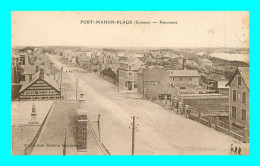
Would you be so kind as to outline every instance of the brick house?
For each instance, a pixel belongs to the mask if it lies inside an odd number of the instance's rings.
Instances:
[[[230,87],[229,90],[230,97],[229,110],[230,123],[234,126],[248,130],[249,128],[249,67],[238,67],[231,78],[227,84]]]

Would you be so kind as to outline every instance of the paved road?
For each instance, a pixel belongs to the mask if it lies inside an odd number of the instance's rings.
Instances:
[[[64,74],[66,84],[71,84],[71,89],[75,88],[75,81],[77,77],[79,80],[79,91],[86,94],[86,108],[88,109],[90,119],[96,120],[97,114],[101,114],[101,140],[105,145],[112,155],[127,155],[131,154],[131,130],[128,128],[131,123],[131,116],[137,116],[138,129],[140,131],[136,133],[135,150],[135,154],[142,155],[179,155],[177,154],[188,155],[201,154],[222,155],[229,154],[230,145],[234,139],[222,133],[218,132],[213,129],[179,115],[156,104],[149,101],[138,98],[138,95],[126,93],[124,91],[118,92],[116,86],[100,78],[96,74],[82,72],[74,68],[72,73]],[[57,59],[50,57],[51,61],[60,68],[63,65]],[[238,143],[242,146],[248,146],[248,144]],[[65,65],[64,69],[68,69]]]

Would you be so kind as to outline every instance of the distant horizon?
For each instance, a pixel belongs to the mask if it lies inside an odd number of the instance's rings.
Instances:
[[[157,48],[141,47],[136,48],[126,47],[98,47],[80,46],[13,46],[16,47],[21,47],[19,48],[11,48],[14,49],[21,49],[30,47],[35,48],[42,48],[47,47],[51,49],[61,48],[64,49],[70,49],[77,48],[82,49],[80,48],[86,49],[90,49],[88,50],[94,49],[98,50],[111,49],[117,51],[118,51],[139,50],[136,52],[139,53],[138,51],[151,51],[168,50],[170,53],[170,51],[179,50],[193,50],[197,51],[198,50],[203,52],[203,51],[218,50],[218,51],[215,52],[213,51],[205,55],[215,58],[217,58],[229,61],[235,61],[244,62],[249,64],[249,48],[234,48],[228,47],[230,48],[224,47],[209,47],[205,48],[201,47],[192,47],[194,48],[188,47],[174,47],[170,48],[166,47]],[[242,51],[246,51],[246,53],[229,53],[223,52],[227,50],[231,50],[232,51],[237,50]],[[222,50],[222,52],[217,52],[220,50]],[[199,55],[195,54],[198,56],[202,56],[204,55]],[[233,55],[237,55],[238,56],[233,56]]]
[[[210,48],[219,49],[248,49],[250,48],[242,47],[141,47],[143,46],[137,47],[124,46],[116,47],[103,47],[87,46],[81,45],[77,46],[71,45],[38,45],[33,46],[29,45],[25,46],[19,45],[21,46],[13,46],[10,48],[21,47],[25,47],[23,48],[30,47],[84,47],[89,48],[102,49],[106,48],[113,49],[212,49]]]

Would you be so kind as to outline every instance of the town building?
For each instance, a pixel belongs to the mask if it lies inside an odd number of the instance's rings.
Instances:
[[[223,74],[212,73],[210,74],[205,76],[205,79],[201,79],[201,81],[200,83],[204,89],[211,90],[216,93],[221,93],[219,94],[227,95],[228,97],[229,93],[229,87],[226,86],[226,85],[228,81]]]
[[[238,67],[231,78],[227,84],[227,86],[229,86],[230,101],[229,105],[229,109],[230,123],[234,126],[247,130],[249,130],[249,67]]]
[[[169,74],[170,79],[172,83],[172,86],[175,86],[175,84],[181,85],[182,83],[186,83],[186,85],[191,84],[193,84],[199,86],[199,79],[200,77],[197,70],[167,70],[167,71]]]
[[[119,63],[118,58],[116,53],[112,53],[107,51],[104,51],[102,55],[102,58],[101,63],[108,64],[115,64]]]
[[[137,90],[137,72],[142,68],[144,68],[144,63],[138,58],[134,58],[130,57],[125,61],[120,62],[120,66],[118,70],[119,72],[118,77],[119,81],[119,85],[122,87],[126,87],[128,90],[135,91]]]
[[[31,53],[26,53],[20,52],[22,53],[16,53],[18,54],[12,56],[12,64],[11,68],[12,74],[12,100],[17,99],[19,96],[19,91],[24,83],[28,83],[32,81],[33,75],[39,71],[39,67],[40,68],[44,69],[44,73],[48,75],[49,75],[50,71],[48,68],[46,61],[47,61],[47,57],[43,58],[45,56],[30,54]]]
[[[165,53],[160,51],[161,52],[155,52],[151,51],[153,52],[147,53],[145,54],[144,59],[143,57],[145,63],[160,63],[164,61],[168,61],[169,59],[170,58],[165,56],[164,57]]]
[[[166,97],[168,101],[169,100],[171,99],[171,95],[174,90],[174,88],[170,86],[171,81],[169,75],[164,68],[160,67],[148,67],[150,68],[146,68],[139,71],[137,75],[137,91],[138,93],[143,95],[146,99],[150,99],[154,100],[156,99],[160,100],[164,100]]]
[[[26,100],[51,100],[60,99],[61,97],[60,90],[58,84],[49,76],[44,73],[44,69],[40,69],[37,73],[33,75],[32,80],[28,82],[24,82],[19,92],[19,100],[23,101]]]
[[[157,99],[161,100],[165,98],[165,96],[169,96],[167,98],[169,101],[171,97],[174,96],[181,94],[192,94],[197,93],[196,88],[200,87],[199,86],[199,75],[197,70],[186,70],[185,67],[185,60],[183,70],[168,70],[161,66],[161,67],[157,66],[153,67],[151,66],[144,69],[139,72],[138,73],[138,93],[142,94],[146,97],[150,99],[154,98]]]
[[[101,71],[106,70],[109,68],[111,68],[113,72],[117,74],[119,72],[117,71],[120,65],[120,58],[116,56],[117,55],[109,52],[104,52],[103,57],[103,61],[102,59],[100,66],[101,64]]]
[[[90,62],[92,57],[92,53],[90,52],[76,52],[76,61],[79,66],[84,68],[86,67],[90,67]]]

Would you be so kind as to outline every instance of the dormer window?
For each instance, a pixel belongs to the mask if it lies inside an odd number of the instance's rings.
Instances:
[[[236,101],[237,99],[237,97],[236,90],[233,90],[233,101]]]
[[[242,82],[241,76],[238,76],[238,85],[241,86]]]

